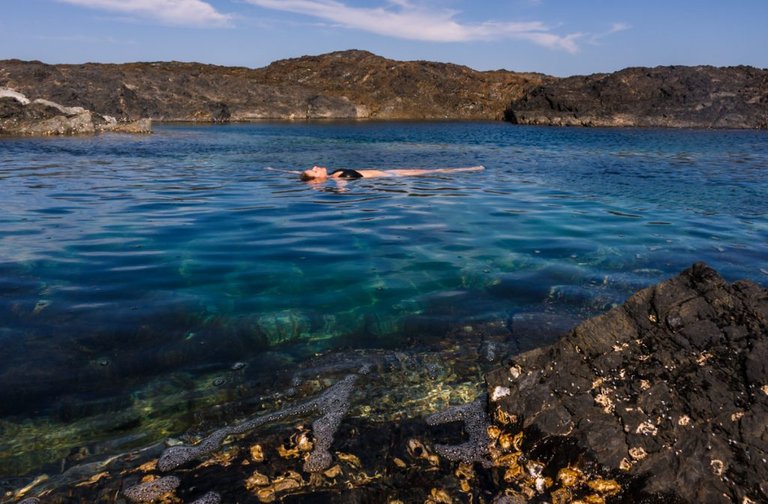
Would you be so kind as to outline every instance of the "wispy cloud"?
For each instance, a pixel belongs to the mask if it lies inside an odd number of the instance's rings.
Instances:
[[[613,24],[611,28],[608,32],[609,34],[627,30],[628,30],[632,27],[628,24],[623,22],[618,22]]]
[[[454,10],[435,10],[415,5],[408,0],[389,0],[386,5],[372,8],[352,7],[341,2],[333,0],[245,0],[249,3],[259,7],[310,16],[332,22],[344,27],[397,38],[436,42],[459,42],[479,40],[518,39],[527,40],[545,47],[564,50],[571,53],[579,52],[577,42],[583,35],[579,33],[574,33],[563,36],[554,33],[550,27],[541,22],[503,22],[491,21],[480,23],[462,23],[456,20],[458,12]]]
[[[593,34],[589,39],[589,43],[597,45],[601,39],[605,37],[613,34],[631,29],[631,25],[623,22],[616,22],[606,31],[597,34]]]
[[[155,20],[165,24],[200,27],[219,27],[228,26],[232,18],[231,15],[218,12],[213,6],[203,0],[58,0],[65,3],[107,11],[116,12]]]

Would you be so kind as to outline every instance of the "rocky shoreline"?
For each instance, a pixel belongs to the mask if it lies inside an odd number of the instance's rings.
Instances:
[[[174,62],[112,64],[50,65],[38,61],[0,60],[0,85],[72,107],[81,107],[117,118],[118,122],[150,118],[155,121],[179,121],[216,123],[267,120],[362,119],[387,120],[505,120],[518,124],[576,126],[735,128],[768,128],[768,70],[749,67],[682,67],[630,68],[613,73],[563,78],[507,70],[479,71],[460,65],[422,61],[395,61],[364,51],[353,50],[277,61],[260,69]]]
[[[99,114],[78,106],[66,106],[44,99],[29,100],[25,95],[8,88],[0,88],[0,135],[35,136],[76,135],[110,132],[146,134],[151,132],[151,120],[147,118],[129,121],[118,121],[115,117]]]
[[[446,395],[454,406],[433,409],[437,392],[457,378],[451,355],[472,354],[480,361],[480,347],[494,341],[500,354],[504,352],[503,331],[490,327],[465,333],[464,343],[439,358],[392,353],[363,352],[338,361],[329,356],[307,366],[293,378],[289,395],[256,398],[265,409],[253,416],[124,455],[73,466],[59,476],[38,479],[5,495],[6,502],[173,502],[196,503],[241,502],[372,502],[601,503],[758,503],[768,498],[768,291],[744,280],[730,284],[705,265],[698,263],[672,279],[640,291],[622,305],[577,326],[551,345],[509,357],[485,375],[487,394],[460,385],[461,395]],[[418,388],[428,394],[414,404],[394,388],[387,387]],[[399,403],[402,414],[383,418],[376,414],[384,403]],[[431,413],[415,413],[426,406]]]

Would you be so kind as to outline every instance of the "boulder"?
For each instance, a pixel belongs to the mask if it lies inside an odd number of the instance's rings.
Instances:
[[[744,280],[730,285],[713,270],[699,262],[674,278],[636,293],[623,305],[578,325],[554,344],[519,355],[486,376],[491,409],[499,408],[518,421],[519,427],[541,436],[575,443],[599,464],[636,480],[636,494],[686,502],[765,502],[768,498],[768,291]]]

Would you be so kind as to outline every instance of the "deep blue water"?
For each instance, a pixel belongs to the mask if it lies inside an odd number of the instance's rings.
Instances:
[[[765,132],[737,131],[536,128],[497,123],[370,123],[258,124],[218,126],[157,125],[152,136],[105,135],[81,138],[0,139],[0,415],[16,421],[62,411],[62,402],[106,401],[140,388],[150,377],[178,371],[225,367],[300,344],[309,352],[339,348],[396,347],[467,321],[508,320],[517,313],[568,313],[581,318],[605,311],[639,289],[674,275],[696,261],[706,261],[730,281],[745,278],[768,284],[768,137]],[[388,168],[486,165],[483,173],[309,184],[284,171],[315,165]]]

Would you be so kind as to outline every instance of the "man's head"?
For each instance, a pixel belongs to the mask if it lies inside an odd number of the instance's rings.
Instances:
[[[314,166],[310,169],[306,170],[301,173],[300,178],[303,180],[322,180],[328,178],[328,173],[326,167]]]

